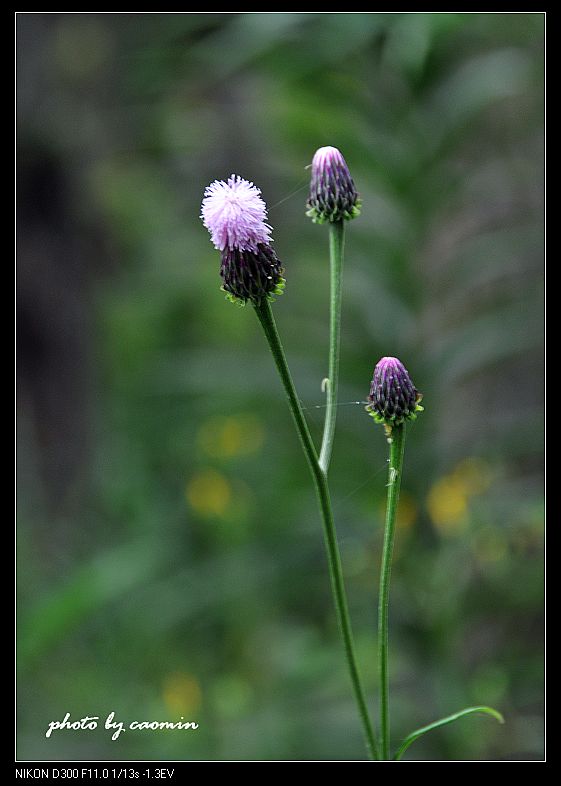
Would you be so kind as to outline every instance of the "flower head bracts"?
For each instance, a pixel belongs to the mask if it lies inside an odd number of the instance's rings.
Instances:
[[[334,222],[345,219],[349,220],[354,218],[360,214],[360,200],[348,167],[341,153],[337,148],[330,146],[319,148],[313,157],[309,198],[307,202],[307,214],[316,223]]]
[[[393,357],[383,357],[376,365],[368,399],[369,403],[366,409],[377,422],[382,423],[387,427],[397,426],[408,420],[414,420],[419,412],[424,408],[419,404],[423,395],[417,391],[401,361]]]

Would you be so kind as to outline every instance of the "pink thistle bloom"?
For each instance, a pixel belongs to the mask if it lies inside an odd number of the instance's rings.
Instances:
[[[210,232],[212,241],[221,254],[220,276],[228,299],[243,305],[249,300],[256,306],[265,300],[273,300],[275,295],[281,295],[284,287],[283,267],[271,245],[271,226],[266,223],[267,209],[260,190],[252,183],[236,175],[232,175],[227,182],[216,180],[205,189],[201,217],[205,226]]]
[[[232,175],[227,182],[216,180],[205,189],[201,217],[205,226],[210,233],[213,244],[220,251],[236,249],[257,252],[260,244],[268,245],[271,241],[270,235],[272,230],[271,226],[266,223],[267,213],[266,205],[261,196],[261,190],[252,183],[236,175]]]

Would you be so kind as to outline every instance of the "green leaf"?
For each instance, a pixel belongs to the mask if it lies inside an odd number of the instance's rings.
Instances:
[[[403,754],[407,749],[417,738],[430,731],[453,722],[464,716],[477,713],[489,715],[493,717],[500,723],[504,723],[504,718],[498,711],[490,707],[484,706],[476,706],[467,708],[418,729],[414,731],[404,739],[394,755],[393,759],[397,761],[400,760]]]

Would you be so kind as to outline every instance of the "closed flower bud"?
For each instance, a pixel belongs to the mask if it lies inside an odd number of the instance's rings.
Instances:
[[[336,147],[326,146],[317,150],[313,158],[312,165],[310,192],[307,204],[307,214],[315,223],[336,222],[344,219],[351,220],[360,214],[360,200],[348,167],[341,153]]]
[[[419,403],[422,397],[413,384],[407,371],[399,359],[392,357],[383,357],[376,365],[368,399],[369,403],[367,409],[376,421],[384,424],[389,427],[401,425],[405,420],[414,420],[417,413],[423,410]]]

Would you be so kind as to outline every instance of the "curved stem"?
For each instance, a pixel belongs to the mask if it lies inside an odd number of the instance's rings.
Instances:
[[[315,485],[322,517],[332,590],[351,680],[363,727],[368,751],[371,758],[378,759],[378,750],[361,683],[356,660],[353,638],[344,585],[341,565],[326,473],[319,465],[316,451],[288,367],[269,302],[265,300],[255,306],[255,310],[268,342],[287,396],[288,402],[296,427]]]
[[[385,529],[379,591],[378,626],[378,646],[380,690],[380,722],[381,760],[388,760],[390,756],[389,690],[388,661],[388,615],[390,579],[396,516],[401,482],[405,439],[405,424],[393,427],[388,441],[390,445],[390,453],[388,475]]]
[[[329,225],[330,269],[330,330],[329,363],[327,390],[327,404],[319,463],[322,470],[327,473],[331,457],[336,424],[340,338],[341,316],[342,275],[344,249],[344,236],[345,230],[344,221],[340,220]]]

